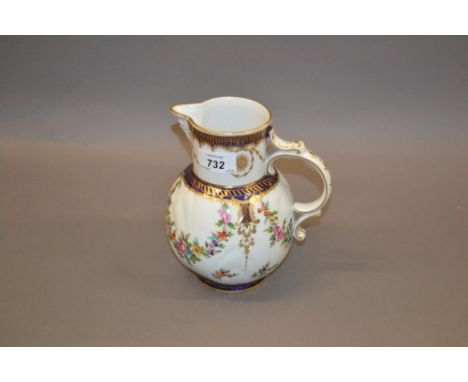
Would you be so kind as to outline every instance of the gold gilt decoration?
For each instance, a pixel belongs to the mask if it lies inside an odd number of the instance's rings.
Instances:
[[[238,152],[239,151],[243,151],[249,154],[250,158],[246,155],[240,154],[236,157],[237,173],[231,175],[237,178],[243,177],[249,174],[253,167],[254,162],[255,158],[254,154],[256,154],[263,162],[264,158],[263,156],[256,147],[247,147],[245,148],[241,148],[240,150],[236,150],[227,148],[228,151]],[[248,166],[249,162],[251,164]]]
[[[266,139],[269,135],[270,131],[273,127],[269,126],[259,131],[254,133],[242,135],[219,135],[209,134],[201,131],[195,128],[191,127],[191,131],[194,137],[198,140],[200,144],[207,144],[212,147],[216,146],[231,147],[243,147],[252,144],[256,144],[262,140]]]
[[[246,155],[242,154],[238,154],[236,158],[236,163],[237,171],[239,172],[243,172],[246,170],[249,163],[249,159]]]
[[[240,220],[238,224],[238,229],[237,233],[239,234],[241,238],[239,242],[239,246],[243,249],[245,258],[245,268],[247,269],[248,256],[250,252],[250,247],[254,245],[255,241],[253,236],[257,231],[257,224],[261,221],[255,217],[253,210],[253,206],[255,203],[256,198],[255,197],[246,202],[242,202],[240,205]]]
[[[247,201],[253,196],[262,194],[270,189],[278,183],[278,177],[277,173],[271,175],[267,175],[255,182],[245,185],[228,188],[219,186],[202,180],[193,173],[193,165],[190,165],[185,169],[183,178],[189,188],[205,196],[221,199],[230,200]]]

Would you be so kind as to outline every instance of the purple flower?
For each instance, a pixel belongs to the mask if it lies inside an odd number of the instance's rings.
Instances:
[[[205,242],[205,246],[207,250],[207,252],[209,256],[213,256],[221,251],[220,250],[219,248],[218,250],[219,244],[217,240],[212,240],[208,242],[208,241]]]

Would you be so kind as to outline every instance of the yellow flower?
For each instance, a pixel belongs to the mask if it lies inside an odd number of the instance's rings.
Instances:
[[[201,257],[203,254],[203,249],[200,245],[196,244],[193,244],[191,248],[192,253],[197,257]]]

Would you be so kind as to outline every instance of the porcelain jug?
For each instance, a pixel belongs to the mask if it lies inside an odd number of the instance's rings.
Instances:
[[[331,176],[323,161],[300,141],[291,142],[279,138],[272,124],[272,115],[265,106],[255,101],[238,97],[217,97],[198,103],[176,105],[170,108],[190,142],[192,150],[192,162],[179,176],[170,190],[166,220],[167,233],[171,249],[177,258],[186,268],[195,273],[206,286],[217,291],[232,292],[244,291],[255,287],[280,266],[291,250],[293,239],[300,241],[305,239],[305,230],[300,225],[305,219],[318,216],[330,197],[331,189]],[[323,191],[317,200],[307,203],[294,202],[287,180],[274,166],[274,160],[280,157],[291,157],[300,158],[310,162],[320,175],[323,182]]]

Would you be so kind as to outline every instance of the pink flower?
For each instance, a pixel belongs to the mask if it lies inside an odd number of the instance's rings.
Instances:
[[[278,233],[277,237],[277,241],[280,241],[284,239],[285,237],[285,233],[282,231]]]
[[[179,252],[179,253],[186,254],[188,249],[185,243],[181,240],[179,240],[177,244],[177,248]]]
[[[281,228],[280,226],[276,225],[273,230],[273,234],[274,234],[277,241],[283,240],[285,238],[285,234]]]
[[[227,225],[231,221],[232,217],[229,213],[222,209],[219,209],[218,212],[220,216],[221,220],[223,224],[223,225]]]

